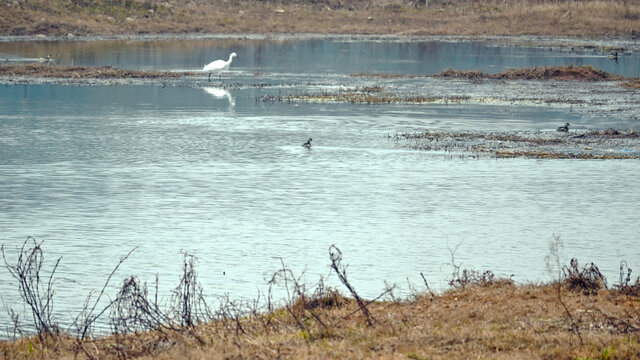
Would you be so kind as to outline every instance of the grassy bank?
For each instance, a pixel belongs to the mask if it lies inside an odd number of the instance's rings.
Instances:
[[[443,35],[548,35],[594,37],[604,36],[634,38],[640,37],[640,3],[636,1],[592,0],[580,1],[515,0],[511,1],[487,0],[454,0],[448,1],[418,0],[414,1],[388,0],[369,1],[359,0],[286,0],[267,1],[247,0],[99,0],[95,1],[77,0],[6,0],[0,7],[0,35],[86,35],[172,33],[295,33],[364,34]]]
[[[449,290],[435,294],[429,289],[426,276],[423,287],[407,299],[394,299],[392,286],[383,292],[385,300],[366,301],[357,295],[357,284],[349,283],[346,265],[342,265],[342,253],[333,245],[330,250],[331,267],[348,291],[348,297],[320,282],[313,290],[298,282],[294,273],[285,266],[274,273],[269,286],[284,286],[290,296],[276,308],[270,300],[261,311],[257,302],[246,304],[223,299],[215,311],[205,304],[195,274],[193,257],[185,255],[183,279],[174,292],[174,306],[163,310],[136,277],[127,277],[107,309],[94,311],[89,300],[83,312],[82,321],[75,321],[76,335],[63,331],[52,323],[33,324],[41,330],[39,335],[0,342],[0,353],[3,359],[228,359],[263,358],[314,359],[343,358],[428,359],[471,358],[519,359],[524,358],[583,359],[628,359],[640,357],[640,279],[631,282],[631,270],[622,261],[620,283],[608,288],[606,280],[594,264],[580,266],[575,259],[559,269],[558,280],[548,284],[514,284],[511,280],[498,278],[490,271],[465,270],[456,265],[452,255],[452,273]],[[47,307],[52,297],[46,278],[36,277],[43,265],[41,244],[28,238],[15,262],[5,259],[6,268],[13,274],[24,274],[20,281],[32,290],[42,287],[37,297],[45,302],[28,303],[40,316],[33,318],[47,321]],[[110,336],[91,336],[92,322],[99,316],[107,317],[113,332]]]

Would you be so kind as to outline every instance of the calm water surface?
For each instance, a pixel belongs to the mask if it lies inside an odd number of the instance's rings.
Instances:
[[[553,49],[542,47],[512,46],[497,46],[493,43],[481,41],[390,41],[311,38],[304,40],[215,39],[135,41],[130,40],[84,41],[0,42],[0,59],[16,60],[27,59],[36,60],[50,54],[62,65],[94,65],[147,70],[197,70],[213,60],[222,58],[226,60],[231,52],[239,54],[233,63],[233,69],[248,72],[295,73],[335,73],[346,74],[383,72],[430,75],[448,68],[463,70],[479,70],[491,73],[513,68],[562,65],[590,65],[605,71],[630,77],[640,77],[640,53],[636,49],[620,55],[618,61],[607,59],[607,54],[597,50],[572,51],[570,47]]]
[[[121,256],[138,247],[117,273],[111,293],[126,275],[136,275],[151,284],[158,273],[163,297],[177,284],[183,251],[197,255],[200,280],[208,296],[229,294],[232,299],[254,299],[283,261],[311,285],[324,275],[330,284],[338,285],[329,268],[328,246],[335,244],[342,250],[351,281],[364,297],[376,297],[389,282],[399,285],[397,295],[410,295],[411,285],[422,291],[421,271],[435,288],[444,288],[451,273],[451,252],[456,246],[455,261],[466,268],[487,269],[522,282],[550,279],[544,260],[555,235],[563,241],[562,261],[576,256],[581,262],[594,261],[613,283],[617,280],[619,260],[626,259],[631,267],[640,262],[639,237],[640,192],[637,188],[640,161],[474,159],[458,155],[397,149],[387,135],[424,129],[481,130],[552,130],[558,123],[580,121],[580,116],[563,108],[460,105],[382,105],[265,103],[260,96],[280,91],[303,91],[293,85],[286,90],[250,87],[233,90],[147,86],[92,86],[29,85],[0,87],[0,235],[10,262],[27,235],[45,241],[43,246],[49,266],[61,255],[55,306],[58,319],[64,323],[79,310],[79,300],[100,287]],[[320,41],[303,46],[299,43],[245,43],[234,72],[296,73],[301,83],[317,72],[383,72],[429,73],[437,71],[418,60],[426,54],[466,52],[450,44],[344,43],[328,45]],[[152,44],[107,44],[98,52],[98,44],[49,44],[82,64],[124,64],[139,69],[150,59],[159,59],[150,68],[188,69],[235,48],[223,42],[218,48],[189,43],[180,51]],[[530,65],[543,57],[524,55],[533,50],[482,48],[469,68],[514,66],[509,54]],[[21,310],[17,289],[6,270],[0,270],[0,296],[5,303]],[[377,53],[396,58],[405,54],[413,60],[393,64],[376,58]],[[311,136],[314,145],[309,151],[299,145]],[[7,313],[0,311],[0,327],[8,326]],[[291,62],[292,54],[305,54],[305,61]],[[619,126],[629,128],[639,122],[629,118]],[[29,42],[11,45],[28,50]],[[290,54],[276,60],[276,53]]]

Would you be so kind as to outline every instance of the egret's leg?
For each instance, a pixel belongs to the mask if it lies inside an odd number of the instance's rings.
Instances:
[[[208,79],[209,83],[211,80],[210,81],[211,73],[211,72],[209,72]]]

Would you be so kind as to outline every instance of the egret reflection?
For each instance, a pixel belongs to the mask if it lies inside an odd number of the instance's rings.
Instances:
[[[229,91],[225,90],[227,89],[212,87],[207,87],[203,89],[205,90],[204,91],[212,96],[217,99],[222,99],[227,98],[231,106],[235,106],[235,100]]]

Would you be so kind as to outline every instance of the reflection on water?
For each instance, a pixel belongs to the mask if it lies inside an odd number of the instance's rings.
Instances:
[[[0,227],[8,259],[28,235],[43,241],[47,261],[62,256],[56,286],[56,313],[61,322],[78,312],[79,298],[100,287],[119,259],[134,247],[139,247],[122,266],[114,280],[133,274],[150,283],[158,273],[161,293],[166,297],[177,282],[183,251],[197,255],[200,280],[207,295],[228,295],[233,299],[253,299],[282,260],[309,284],[324,276],[330,285],[340,285],[330,273],[328,251],[332,243],[342,249],[352,283],[364,297],[377,297],[387,282],[399,284],[398,296],[410,293],[408,282],[420,289],[422,271],[434,287],[445,287],[450,271],[451,250],[458,245],[454,258],[463,268],[490,269],[519,281],[547,280],[544,258],[549,252],[548,243],[558,235],[565,245],[562,260],[594,261],[610,279],[616,279],[619,261],[625,258],[631,267],[640,257],[637,241],[640,192],[631,190],[640,170],[638,161],[584,161],[513,159],[473,159],[455,154],[399,150],[387,136],[398,132],[431,129],[550,130],[566,122],[587,128],[610,127],[609,118],[589,118],[564,107],[450,104],[372,106],[351,104],[302,104],[258,101],[263,94],[303,91],[307,85],[284,89],[150,86],[74,86],[34,85],[0,87]],[[137,67],[151,59],[143,50],[157,54],[153,68],[196,67],[215,52],[228,53],[230,48],[254,54],[238,58],[237,71],[252,72],[258,69],[273,72],[433,72],[438,66],[425,59],[460,58],[467,52],[453,44],[389,44],[329,43],[321,41],[276,43],[231,41],[219,48],[174,43],[126,44],[124,51],[102,54],[112,44],[73,44],[79,63],[93,57]],[[477,51],[481,54],[500,53],[476,60],[470,67],[513,64],[513,59],[522,55],[522,62],[533,63],[537,57],[523,57],[530,50],[494,48]],[[20,304],[17,290],[7,271],[0,271],[0,298],[8,304]],[[464,91],[483,91],[483,86],[466,83]],[[6,312],[0,311],[0,328],[9,323]],[[291,78],[293,83],[312,77],[306,73]],[[310,150],[299,145],[311,137],[314,145]],[[628,119],[622,126],[632,126],[638,119]],[[419,79],[430,87],[437,80]],[[119,285],[115,280],[109,294]]]
[[[209,87],[205,87],[207,88],[203,88],[204,91],[212,96],[213,98],[218,99],[228,99],[230,107],[231,106],[235,106],[235,100],[229,91],[225,89],[221,88]]]

